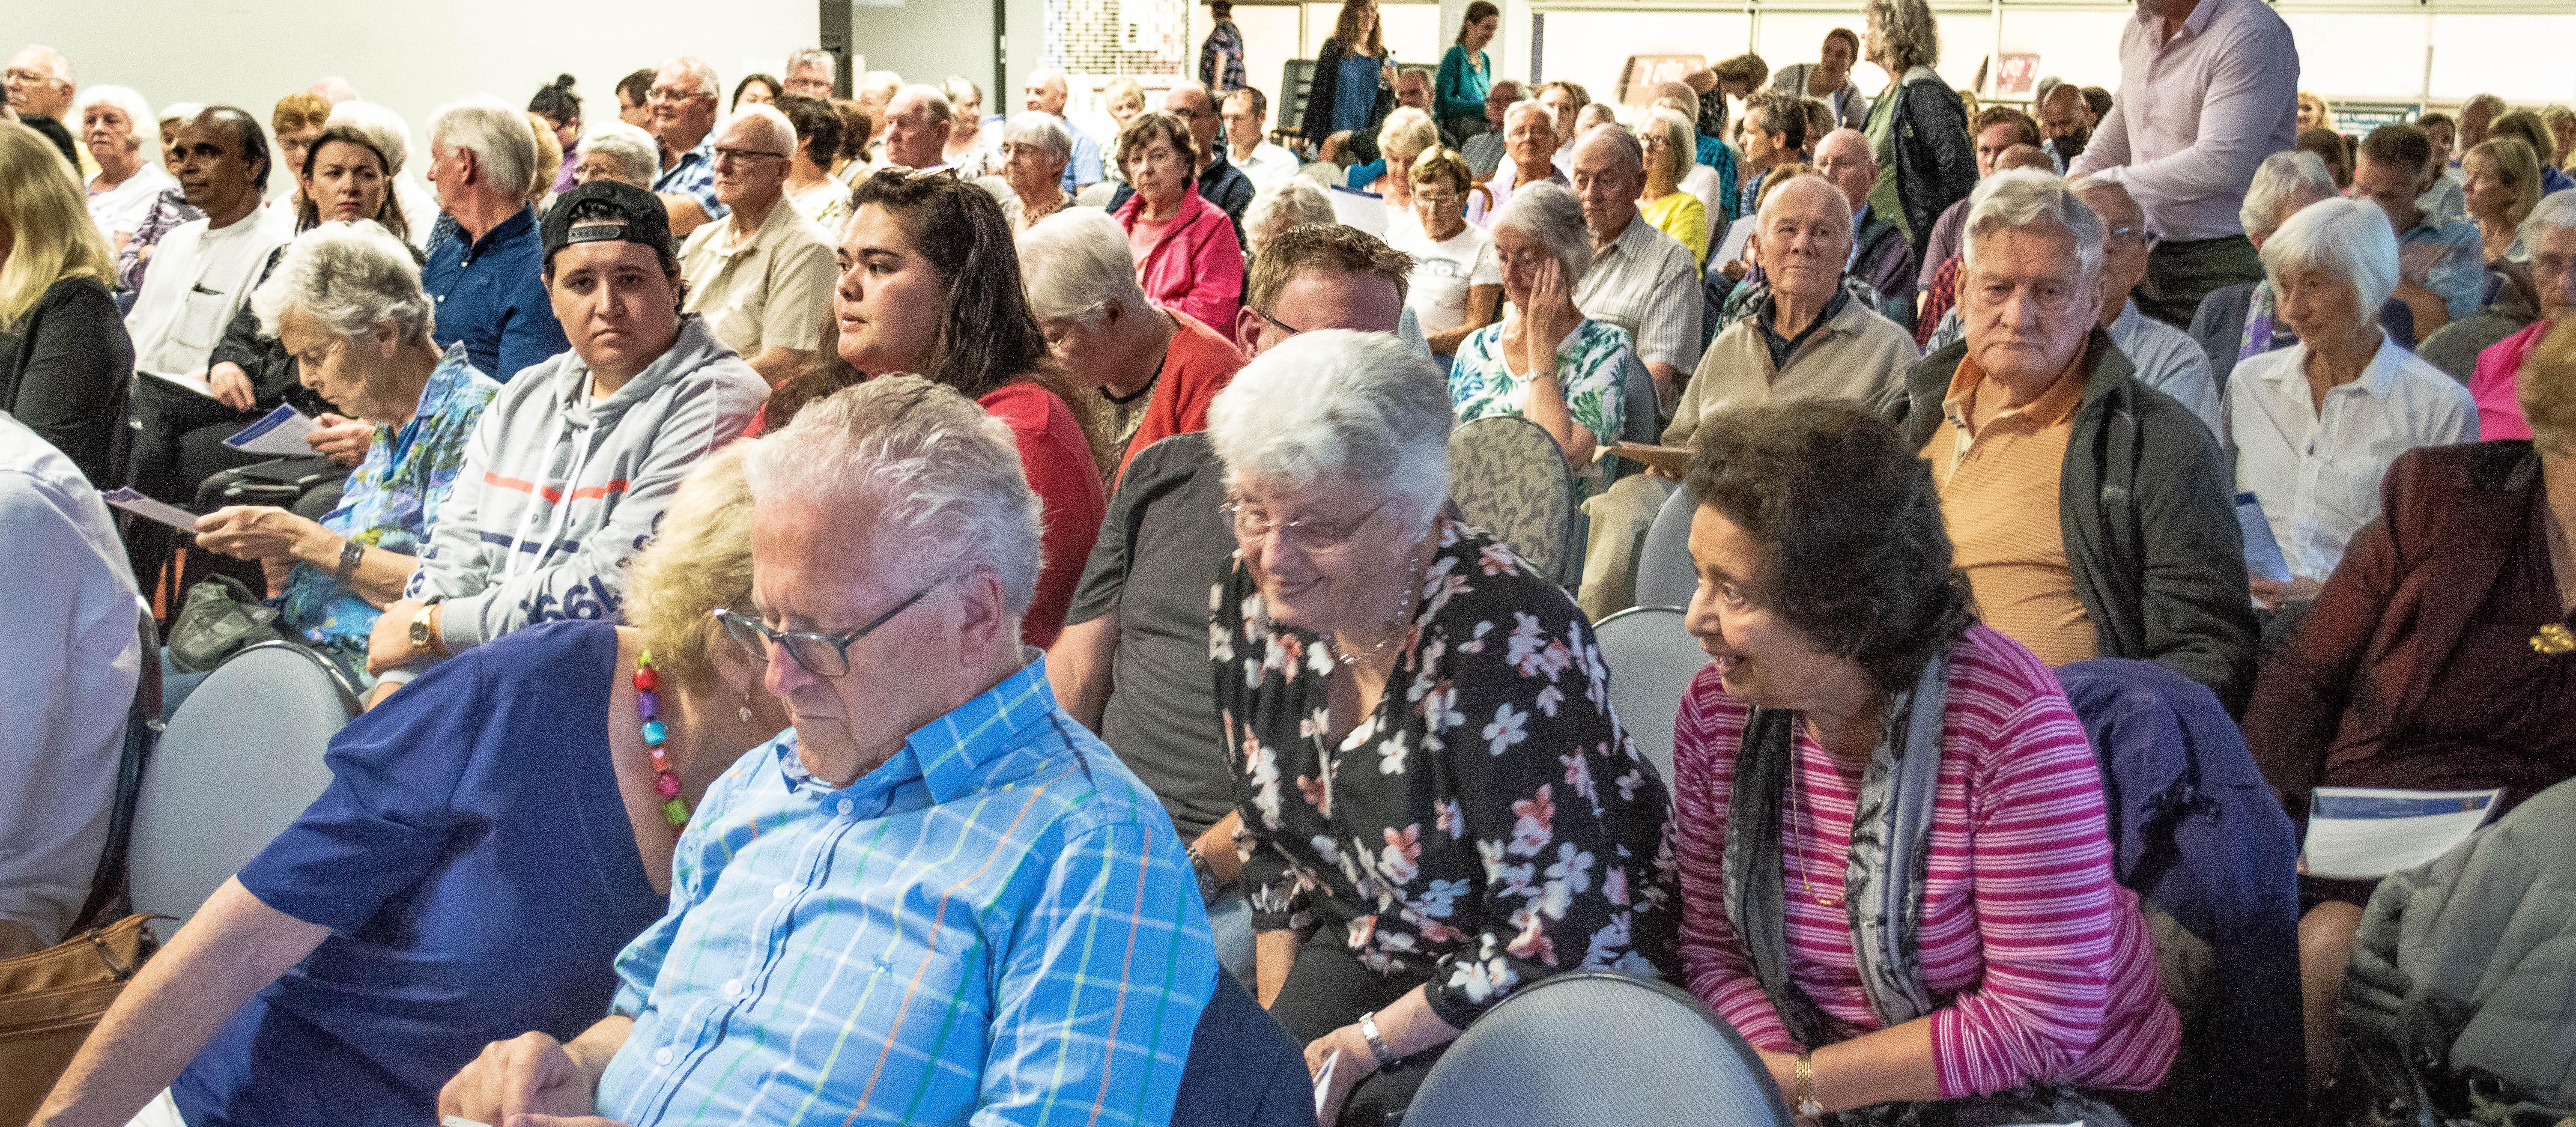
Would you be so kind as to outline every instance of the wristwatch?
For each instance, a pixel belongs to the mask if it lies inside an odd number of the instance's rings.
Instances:
[[[1192,866],[1203,901],[1203,906],[1212,906],[1223,893],[1224,884],[1217,878],[1198,846],[1194,842],[1184,849]]]
[[[1402,1058],[1384,1041],[1377,1027],[1374,1012],[1361,1014],[1356,1024],[1378,1065],[1381,1070],[1392,1069],[1401,1063]]]
[[[1823,1114],[1823,1106],[1814,1097],[1814,1076],[1811,1052],[1800,1052],[1794,1059],[1795,1114],[1800,1117],[1814,1117]]]
[[[408,634],[411,644],[417,649],[444,656],[444,648],[431,622],[439,604],[425,604],[416,612],[409,625]]]
[[[336,582],[345,587],[350,583],[363,559],[364,553],[364,546],[352,538],[344,540],[333,575]]]

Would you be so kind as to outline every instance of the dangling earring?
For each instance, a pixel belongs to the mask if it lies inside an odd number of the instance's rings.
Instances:
[[[753,711],[750,706],[748,693],[746,691],[743,703],[738,710],[738,718],[743,723],[750,723],[753,719]]]

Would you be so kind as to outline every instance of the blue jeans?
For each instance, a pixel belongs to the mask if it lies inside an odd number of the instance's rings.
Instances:
[[[1220,965],[1248,991],[1258,991],[1254,936],[1251,926],[1249,904],[1238,887],[1226,893],[1207,909],[1213,946]]]

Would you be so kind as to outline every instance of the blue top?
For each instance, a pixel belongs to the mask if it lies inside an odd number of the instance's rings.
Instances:
[[[534,208],[524,208],[468,246],[461,236],[434,244],[421,273],[424,287],[436,306],[432,337],[441,348],[462,341],[473,367],[504,383],[525,368],[568,350],[570,344],[552,309],[541,274],[543,256]]]
[[[1063,174],[1062,186],[1068,193],[1078,191],[1081,187],[1100,182],[1105,176],[1104,154],[1100,143],[1085,130],[1068,122],[1062,122],[1073,139],[1072,155]]]
[[[413,416],[399,428],[378,424],[365,457],[348,478],[340,504],[319,522],[327,529],[361,544],[416,557],[421,554],[433,518],[445,501],[464,462],[467,440],[500,386],[471,365],[460,345],[450,345],[426,382]],[[303,641],[333,657],[364,686],[374,682],[365,672],[367,644],[381,610],[340,583],[329,570],[299,561],[291,570],[281,603],[282,619]]]
[[[696,147],[679,155],[656,179],[652,189],[658,194],[686,194],[696,201],[711,222],[729,217],[729,207],[717,198],[714,187],[714,145],[716,131],[711,128]]]
[[[793,731],[746,755],[711,787],[678,844],[669,912],[618,957],[616,1010],[636,1020],[598,1087],[597,1112],[631,1125],[839,1123],[1142,1125],[1169,1121],[1196,1022],[1218,973],[1193,872],[1164,807],[1099,740],[1056,705],[1037,651],[1024,669],[913,734],[890,759],[837,789],[805,771]]]
[[[532,626],[444,663],[335,735],[327,757],[334,781],[306,812],[238,874],[243,885],[267,906],[332,931],[302,963],[242,1006],[171,1087],[181,1114],[191,1126],[433,1123],[440,1087],[491,1042],[534,1029],[568,1040],[600,1019],[614,990],[614,953],[662,912],[666,899],[651,889],[609,758],[607,710],[618,651],[614,627],[593,621]]]
[[[1474,52],[1472,59],[1462,44],[1453,44],[1444,55],[1436,75],[1434,107],[1438,118],[1465,117],[1482,118],[1491,83],[1491,63],[1489,54],[1481,50]]]
[[[2562,170],[2544,164],[2542,168],[2542,183],[2544,195],[2571,188],[2576,188],[2576,178],[2572,178]]]
[[[1331,108],[1330,131],[1363,130],[1369,126],[1376,104],[1378,84],[1384,59],[1358,54],[1346,54],[1340,60],[1334,101]]]

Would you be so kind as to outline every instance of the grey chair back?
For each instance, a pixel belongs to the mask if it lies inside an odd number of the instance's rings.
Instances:
[[[1688,539],[1697,504],[1687,486],[1676,489],[1658,511],[1638,552],[1636,578],[1634,588],[1636,606],[1687,607],[1697,588],[1698,576],[1688,551]]]
[[[1581,526],[1573,479],[1560,447],[1544,428],[1524,417],[1489,416],[1458,425],[1450,439],[1451,496],[1468,522],[1488,531],[1527,561],[1537,573],[1566,585],[1580,578]]]
[[[357,713],[356,703],[317,653],[288,643],[272,642],[246,648],[224,662],[182,704],[164,732],[140,787],[128,859],[134,911],[174,917],[183,925],[215,891],[321,795],[331,778],[323,758],[331,737]],[[164,940],[179,925],[155,921]]]
[[[1477,1019],[1432,1067],[1405,1116],[1406,1127],[1675,1127],[1789,1127],[1791,1117],[1753,1047],[1694,997],[1669,984],[1610,971],[1563,973],[1524,988]]]
[[[1608,691],[1614,715],[1640,752],[1654,765],[1659,777],[1669,783],[1672,777],[1674,734],[1679,705],[1692,679],[1710,662],[1708,656],[1683,627],[1683,611],[1669,606],[1638,606],[1612,614],[1595,625],[1596,639],[1609,674]]]

